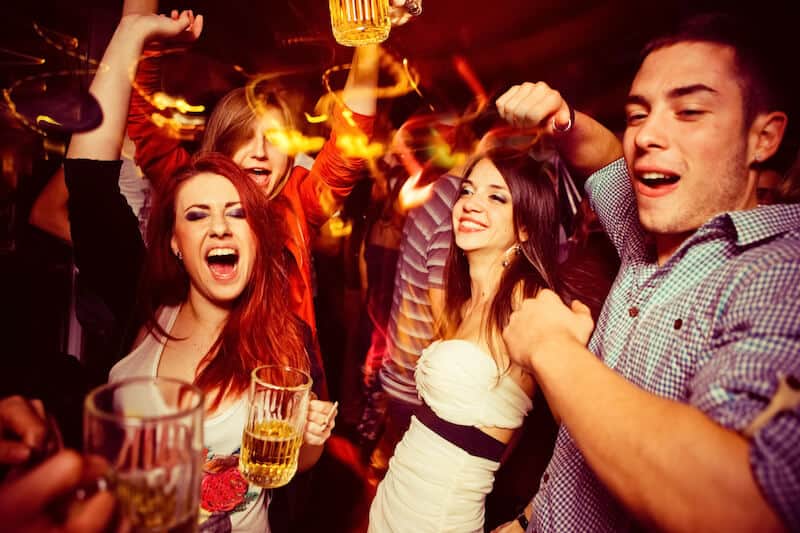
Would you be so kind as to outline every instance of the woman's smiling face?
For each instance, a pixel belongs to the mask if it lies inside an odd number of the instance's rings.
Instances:
[[[459,197],[453,208],[452,217],[456,245],[466,253],[480,251],[502,254],[506,252],[517,240],[514,228],[512,196],[507,184],[495,165],[488,159],[482,159],[475,165],[470,173],[462,182]]]

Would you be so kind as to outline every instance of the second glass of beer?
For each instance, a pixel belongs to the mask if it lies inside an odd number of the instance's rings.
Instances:
[[[260,487],[273,488],[285,485],[291,480],[297,470],[299,450],[302,444],[307,415],[312,379],[307,372],[287,366],[265,365],[253,369],[249,393],[249,413],[243,436],[240,458],[240,470],[247,481]]]
[[[385,40],[389,35],[391,24],[389,15],[390,9],[389,0],[329,0],[332,31],[337,42],[347,46],[358,46],[379,43]]]

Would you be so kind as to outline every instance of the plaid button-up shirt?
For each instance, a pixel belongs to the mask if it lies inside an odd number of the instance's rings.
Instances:
[[[775,392],[779,373],[800,376],[800,205],[769,206],[717,215],[690,236],[661,268],[657,265],[654,249],[639,222],[635,199],[624,160],[619,160],[594,174],[585,187],[593,205],[621,258],[621,267],[588,347],[610,367],[636,385],[656,395],[693,405],[724,427],[741,432],[767,404]],[[534,516],[528,532],[556,532],[623,531],[637,529],[636,522],[594,475],[566,428],[561,426],[553,456],[534,499]],[[751,470],[765,497],[791,530],[800,530],[800,408],[776,416],[750,441]]]

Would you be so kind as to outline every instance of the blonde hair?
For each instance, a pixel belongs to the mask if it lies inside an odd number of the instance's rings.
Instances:
[[[229,92],[218,102],[208,120],[201,145],[200,152],[219,152],[229,157],[233,156],[238,149],[252,137],[254,124],[262,115],[272,109],[277,110],[280,114],[286,129],[293,129],[295,125],[293,114],[285,98],[278,89],[257,90],[250,87],[240,87]],[[273,188],[269,195],[270,200],[278,195],[287,181],[294,163],[294,158],[290,156],[282,175],[277,177]]]

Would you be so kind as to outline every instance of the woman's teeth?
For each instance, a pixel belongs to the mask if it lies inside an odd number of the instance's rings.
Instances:
[[[462,220],[460,223],[462,227],[466,228],[467,229],[476,229],[474,230],[484,229],[484,226],[481,225],[477,223],[467,220]]]
[[[210,251],[208,255],[209,257],[214,256],[232,255],[236,255],[236,251],[232,248],[215,248]]]

